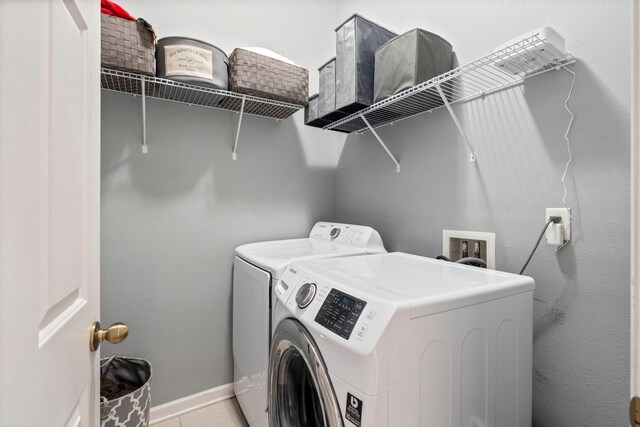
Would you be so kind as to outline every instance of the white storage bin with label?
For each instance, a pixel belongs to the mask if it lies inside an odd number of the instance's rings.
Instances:
[[[156,73],[157,77],[169,79],[184,83],[212,87],[218,89],[228,90],[228,57],[223,51],[215,46],[195,39],[183,37],[166,37],[158,40],[156,51],[156,59],[157,65]]]

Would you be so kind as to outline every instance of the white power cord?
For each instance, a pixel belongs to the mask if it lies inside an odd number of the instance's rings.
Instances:
[[[569,137],[568,136],[571,129],[574,118],[574,114],[569,107],[568,103],[572,95],[576,79],[576,74],[563,65],[559,65],[574,77],[573,78],[567,97],[564,102],[564,107],[571,117],[564,135],[569,158],[565,165],[564,171],[562,175],[561,182],[564,190],[562,202],[569,214],[570,221],[573,222],[569,208],[566,202],[567,193],[567,189],[565,181],[568,170],[572,162],[572,156]],[[561,221],[561,217],[555,217],[555,216],[548,219],[534,247],[519,274],[522,275],[523,273],[537,249],[541,240],[551,223],[557,224]],[[556,252],[561,249],[570,242],[566,241],[555,249]],[[539,301],[543,301],[536,298],[533,298]]]
[[[574,118],[574,115],[568,105],[568,103],[572,95],[576,79],[576,75],[573,71],[569,70],[566,66],[562,65],[562,68],[573,76],[573,79],[567,97],[564,102],[564,107],[571,117],[568,124],[564,137],[569,157],[565,165],[565,168],[561,180],[564,192],[563,194],[562,203],[569,213],[570,221],[573,222],[573,218],[571,216],[570,210],[566,202],[567,192],[567,187],[565,181],[569,167],[572,162],[572,154],[568,135],[571,129]],[[556,252],[568,244],[568,241],[560,246],[556,247]]]
[[[567,192],[567,188],[565,183],[565,179],[568,172],[569,167],[572,162],[572,155],[570,145],[570,141],[568,136],[574,119],[574,115],[568,106],[568,103],[572,95],[573,90],[576,79],[576,74],[563,65],[564,70],[573,75],[573,78],[567,98],[565,99],[564,106],[566,110],[570,115],[571,117],[564,135],[564,138],[566,142],[567,150],[569,155],[569,159],[566,163],[564,171],[561,180],[563,187],[564,192],[562,201],[565,207],[565,208],[569,209],[566,202]]]

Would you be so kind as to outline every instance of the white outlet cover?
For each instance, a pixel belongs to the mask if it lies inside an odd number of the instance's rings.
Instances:
[[[560,216],[562,219],[563,228],[564,232],[564,242],[570,241],[571,237],[571,208],[546,208],[546,213],[545,222],[552,216]]]

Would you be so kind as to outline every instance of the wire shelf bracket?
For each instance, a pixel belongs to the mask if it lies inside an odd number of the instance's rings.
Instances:
[[[400,171],[400,165],[398,161],[388,148],[383,141],[379,136],[375,130],[370,124],[364,115],[361,115],[360,117],[383,148],[394,163],[395,163],[396,167],[396,172],[399,173]]]
[[[235,141],[232,153],[232,160],[237,160],[237,149],[240,131],[243,115],[244,114],[245,100],[246,98],[243,96],[240,110],[235,139]]]
[[[461,124],[458,119],[449,102],[439,83],[436,83],[435,86],[439,94],[443,101],[446,108],[450,114],[463,139],[469,150],[470,154],[470,162],[475,162],[477,158],[475,149],[466,136]]]
[[[141,75],[141,94],[142,116],[142,151],[143,155],[148,153],[147,139],[146,130],[146,96],[145,81],[145,77]]]

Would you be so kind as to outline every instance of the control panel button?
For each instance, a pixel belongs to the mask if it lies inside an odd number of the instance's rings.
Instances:
[[[341,233],[341,229],[336,227],[337,228],[333,228],[330,232],[330,236],[332,239],[336,239],[340,234]]]
[[[356,334],[356,339],[362,341],[368,329],[368,325],[363,323]]]
[[[366,318],[370,320],[371,320],[375,317],[376,311],[372,310],[369,310],[366,315]]]
[[[283,282],[279,282],[276,287],[276,293],[279,295],[281,295],[288,290],[288,286]]]
[[[301,286],[296,295],[296,302],[299,308],[303,309],[307,307],[312,301],[315,295],[316,291],[316,283],[306,283]]]

